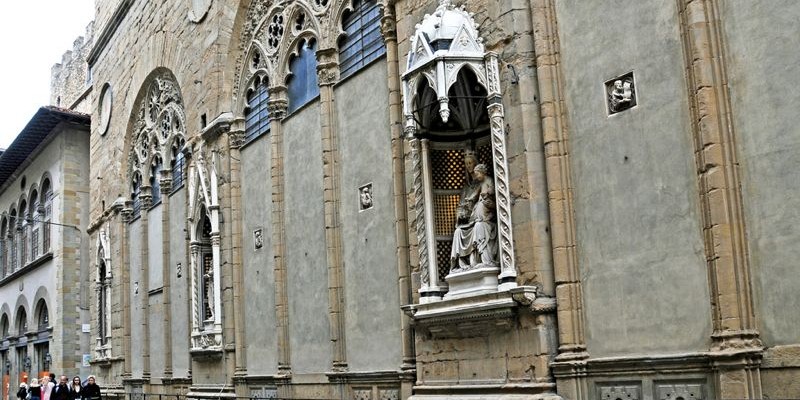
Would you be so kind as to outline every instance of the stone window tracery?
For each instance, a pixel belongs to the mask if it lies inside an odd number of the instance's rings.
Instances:
[[[368,64],[384,55],[386,50],[380,28],[380,8],[375,0],[354,0],[352,12],[345,15],[342,21],[342,28],[346,34],[339,43],[340,76],[344,78],[353,74]]]
[[[138,107],[132,133],[129,167],[131,179],[131,199],[133,203],[133,218],[137,217],[140,213],[143,202],[141,197],[146,197],[148,206],[160,202],[160,171],[167,165],[172,166],[179,153],[173,152],[173,144],[183,142],[186,136],[184,107],[177,83],[169,72],[160,72],[151,78],[145,90],[145,94]],[[146,184],[150,191],[141,192]]]
[[[267,42],[269,47],[273,49],[277,48],[283,35],[284,31],[284,19],[281,14],[277,14],[273,16],[271,21],[268,27],[268,38]]]

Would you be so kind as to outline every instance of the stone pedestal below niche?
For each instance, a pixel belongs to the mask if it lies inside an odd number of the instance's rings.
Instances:
[[[450,288],[443,298],[449,299],[473,295],[497,292],[498,285],[498,278],[499,268],[495,267],[485,267],[485,266],[461,272],[452,272],[445,278]]]

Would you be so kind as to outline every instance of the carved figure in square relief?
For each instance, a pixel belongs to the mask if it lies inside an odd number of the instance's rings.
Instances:
[[[633,98],[632,83],[629,79],[619,79],[614,81],[612,90],[609,96],[609,106],[612,112],[617,112],[629,106]]]
[[[451,253],[451,272],[460,272],[485,267],[495,267],[497,251],[497,229],[495,217],[495,189],[492,178],[488,175],[488,167],[484,164],[476,164],[477,160],[473,154],[467,153],[464,160],[467,173],[467,178],[456,213],[456,222]]]

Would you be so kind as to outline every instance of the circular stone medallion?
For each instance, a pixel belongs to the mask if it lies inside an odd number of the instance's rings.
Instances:
[[[103,87],[101,94],[99,105],[99,123],[100,135],[105,135],[108,130],[110,122],[111,113],[113,96],[110,84],[106,83]]]

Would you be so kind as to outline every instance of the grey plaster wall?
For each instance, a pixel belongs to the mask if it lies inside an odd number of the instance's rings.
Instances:
[[[170,205],[170,264],[171,304],[171,320],[173,368],[173,377],[188,377],[189,361],[189,311],[190,299],[188,289],[190,284],[189,263],[186,257],[186,234],[185,230],[186,212],[185,200],[186,188],[182,187],[172,194]],[[177,264],[181,264],[180,278],[178,277]]]
[[[163,273],[162,269],[163,259],[163,242],[162,225],[163,205],[160,203],[148,211],[148,244],[148,281],[149,285],[148,290],[152,290],[163,286]]]
[[[340,85],[335,90],[341,158],[341,209],[347,306],[345,315],[348,365],[351,371],[389,370],[397,369],[401,362],[400,319],[396,258],[396,240],[394,228],[394,211],[392,195],[392,160],[388,108],[388,89],[386,85],[386,62],[381,60]],[[358,187],[373,182],[373,208],[361,212]]]
[[[624,6],[613,0],[587,2],[556,2],[570,124],[579,261],[587,316],[587,343],[590,354],[594,357],[641,353],[675,352],[706,349],[711,331],[711,319],[698,202],[681,42],[675,2],[626,2]],[[611,117],[607,116],[603,82],[633,70],[635,75],[638,99],[638,107]]]
[[[141,249],[142,221],[140,217],[129,225],[129,257],[130,263],[129,267],[130,287],[130,299],[132,307],[128,310],[131,314],[131,349],[142,349],[144,335],[143,322],[143,318],[140,305],[141,296],[147,296],[147,291],[140,284],[136,295],[136,290],[137,284],[141,283],[141,266],[142,259]],[[143,369],[142,359],[140,351],[134,351],[130,354],[132,373],[133,377],[141,377]]]
[[[800,343],[800,277],[798,270],[797,244],[800,240],[800,185],[800,129],[796,123],[800,102],[797,95],[800,75],[800,4],[792,0],[778,0],[763,2],[731,1],[720,2],[724,33],[727,40],[728,70],[735,136],[738,142],[743,184],[743,193],[752,267],[757,317],[760,322],[760,332],[767,346]]]
[[[163,297],[160,291],[149,296],[148,330],[150,350],[150,369],[151,375],[156,377],[163,376],[165,361],[164,353],[165,349],[164,344],[164,332]]]
[[[257,375],[277,373],[277,350],[275,300],[274,269],[272,242],[272,201],[272,185],[264,182],[271,182],[270,168],[271,152],[270,135],[264,135],[249,144],[241,151],[242,179],[243,244],[244,282],[247,299],[245,303],[245,315],[258,316],[258,318],[245,318],[245,329],[248,372]],[[260,249],[255,249],[253,232],[257,229],[262,229],[263,245]]]
[[[315,102],[286,119],[284,123],[284,153],[286,224],[286,262],[289,305],[290,339],[293,373],[323,372],[329,369],[331,351],[328,318],[328,293],[324,227],[320,119],[319,103]]]

